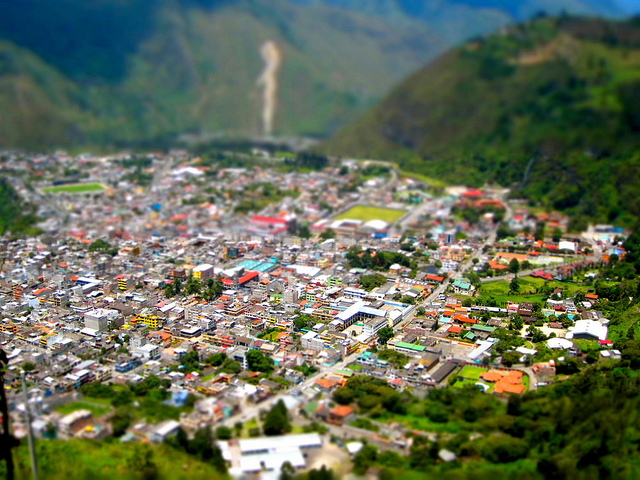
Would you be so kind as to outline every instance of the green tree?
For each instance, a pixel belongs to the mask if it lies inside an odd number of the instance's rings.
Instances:
[[[296,471],[295,469],[289,461],[287,461],[282,464],[280,473],[279,480],[294,480],[296,477]]]
[[[150,446],[145,444],[139,444],[137,445],[133,445],[129,452],[129,456],[127,459],[127,468],[130,472],[134,472],[143,480],[157,480],[159,477],[159,473],[157,465],[153,462],[152,453]]]
[[[221,295],[224,290],[224,286],[222,282],[218,281],[214,281],[213,279],[209,279],[206,288],[204,292],[204,297],[208,300],[212,300],[216,298]]]
[[[89,245],[88,251],[92,252],[97,251],[102,251],[107,250],[110,248],[110,244],[106,241],[103,239],[98,239],[93,242]]]
[[[291,425],[289,422],[287,409],[283,401],[279,400],[268,413],[263,423],[263,428],[265,435],[270,436],[282,435],[291,431]]]
[[[633,340],[635,337],[635,328],[633,325],[627,330],[626,334],[626,338],[629,340]]]
[[[520,268],[520,262],[515,258],[510,261],[508,268],[509,273],[517,274],[519,272]]]
[[[382,345],[386,345],[389,340],[394,337],[395,333],[392,327],[384,327],[378,331],[378,342]]]
[[[227,358],[227,357],[226,353],[222,352],[218,352],[208,356],[206,359],[206,363],[217,367],[222,365]]]
[[[220,440],[230,440],[233,436],[233,430],[230,428],[225,426],[221,426],[216,429],[216,438]]]
[[[519,293],[520,289],[520,282],[518,278],[514,277],[510,283],[509,289],[510,293],[514,293],[515,294]]]
[[[26,372],[30,372],[35,370],[36,369],[36,365],[32,363],[28,362],[27,362],[22,365],[22,370]]]
[[[320,234],[320,238],[324,240],[332,239],[336,237],[336,236],[335,232],[332,229],[328,228],[330,229],[326,229]]]
[[[113,414],[110,419],[110,422],[112,427],[113,435],[116,437],[121,437],[126,431],[129,427],[133,419],[132,413],[127,410],[129,409],[118,408]]]
[[[360,285],[364,290],[370,291],[377,287],[387,284],[387,279],[384,275],[378,274],[370,274],[368,275],[363,275],[360,279]]]
[[[311,232],[309,226],[306,224],[304,224],[299,227],[298,232],[298,236],[301,238],[307,239],[311,237]]]
[[[249,371],[268,373],[274,370],[274,362],[272,358],[262,352],[258,350],[251,350],[246,353],[246,358]]]
[[[371,445],[367,444],[357,453],[356,453],[353,459],[354,467],[354,473],[360,475],[364,475],[373,465],[377,458],[378,454],[377,449]]]
[[[312,316],[306,314],[302,314],[297,317],[293,320],[294,325],[298,330],[307,329],[311,328],[316,322]]]
[[[518,353],[514,351],[507,351],[509,352],[505,352],[502,356],[502,364],[508,367],[510,367],[515,364],[519,363],[521,355]]]
[[[196,295],[200,294],[201,290],[201,285],[198,281],[197,279],[191,278],[187,284],[186,289],[186,294],[189,295]]]
[[[553,232],[552,237],[553,242],[558,243],[562,238],[563,233],[561,229],[560,228],[556,228]]]
[[[519,331],[524,327],[524,322],[522,318],[518,313],[511,318],[509,329]]]

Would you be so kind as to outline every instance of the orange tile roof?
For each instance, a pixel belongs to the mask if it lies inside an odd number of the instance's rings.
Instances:
[[[516,385],[501,381],[497,383],[494,389],[494,393],[502,393],[523,394],[526,389],[525,385],[521,384]]]
[[[340,406],[335,407],[331,412],[332,415],[340,417],[346,417],[354,413],[354,409],[352,407],[340,405]]]
[[[503,377],[502,373],[495,371],[489,371],[479,375],[481,376],[479,377],[488,382],[496,382],[501,381]]]

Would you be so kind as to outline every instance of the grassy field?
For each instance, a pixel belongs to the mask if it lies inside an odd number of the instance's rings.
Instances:
[[[455,388],[463,388],[467,385],[473,383],[473,384],[480,383],[489,387],[486,393],[493,393],[495,386],[494,384],[480,380],[480,376],[484,373],[488,371],[486,368],[477,367],[470,365],[465,365],[458,375],[460,379],[452,386]]]
[[[106,406],[100,406],[89,403],[83,402],[74,402],[69,404],[63,405],[57,408],[56,407],[56,411],[64,415],[66,415],[78,410],[88,410],[92,412],[95,417],[100,417],[110,411],[110,407]]]
[[[480,296],[484,298],[492,297],[501,305],[510,302],[514,302],[518,303],[523,301],[536,302],[542,302],[547,299],[547,295],[536,293],[536,290],[547,284],[554,289],[562,289],[565,296],[572,296],[581,291],[586,292],[588,287],[566,282],[552,281],[549,282],[541,279],[529,276],[520,278],[520,290],[518,294],[509,295],[510,281],[505,280],[483,283],[480,292]]]
[[[460,371],[459,376],[471,380],[479,380],[481,375],[488,370],[485,368],[476,367],[471,365],[467,365]]]
[[[80,184],[71,184],[56,186],[42,188],[43,192],[48,193],[86,193],[106,191],[106,187],[100,183],[84,183]]]
[[[417,173],[404,170],[399,170],[399,174],[404,177],[408,177],[428,184],[436,188],[444,188],[450,185],[446,182],[436,178]]]
[[[158,475],[151,478],[172,479],[209,479],[213,480],[225,478],[210,465],[199,461],[193,457],[164,445],[104,441],[96,442],[75,439],[70,441],[50,440],[44,441],[38,440],[36,444],[40,474],[40,478],[53,479],[89,479],[97,480],[118,478],[119,479],[135,479],[146,478],[139,472],[150,464],[156,466]],[[29,452],[26,442],[14,451],[14,460],[16,464],[16,480],[31,479]],[[1,463],[0,472],[4,472],[4,462]]]
[[[381,220],[390,223],[394,223],[407,214],[407,211],[395,209],[382,208],[358,205],[336,217],[337,220],[342,219],[361,220],[359,221],[367,222],[373,220]]]
[[[438,423],[431,421],[428,417],[409,414],[403,415],[386,413],[375,420],[382,422],[396,422],[401,424],[410,429],[426,432],[446,433],[453,434],[459,433],[464,430],[463,426],[458,421],[452,420],[442,423]]]

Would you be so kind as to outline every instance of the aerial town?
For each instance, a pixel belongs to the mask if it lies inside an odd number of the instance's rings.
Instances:
[[[4,378],[15,436],[26,437],[30,428],[36,438],[117,438],[121,442],[165,442],[178,433],[211,429],[230,475],[250,478],[279,472],[287,461],[295,470],[346,465],[366,444],[407,456],[417,431],[429,435],[442,434],[440,412],[420,414],[391,405],[354,397],[356,378],[365,390],[368,380],[394,394],[423,398],[444,387],[481,389],[485,395],[506,399],[547,387],[575,361],[595,362],[620,357],[592,282],[603,264],[623,257],[624,230],[597,224],[581,234],[567,234],[569,217],[509,198],[508,190],[448,186],[407,174],[384,162],[309,159],[303,168],[288,168],[290,158],[256,151],[246,163],[196,157],[182,150],[166,154],[72,155],[3,155],[2,169],[24,200],[37,205],[38,233],[25,238],[2,237],[0,247],[0,342],[9,362]],[[442,447],[439,462],[455,461],[456,453]],[[282,407],[285,427],[274,426],[274,412]]]

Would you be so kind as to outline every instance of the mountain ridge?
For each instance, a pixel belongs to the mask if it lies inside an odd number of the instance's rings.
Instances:
[[[398,86],[376,107],[339,133],[322,147],[325,152],[347,156],[397,160],[403,168],[452,181],[481,185],[487,182],[510,186],[518,192],[548,206],[574,213],[578,227],[588,218],[631,225],[640,213],[635,172],[640,162],[640,101],[640,21],[610,22],[595,19],[549,18],[510,28],[503,33],[476,40],[445,54]]]
[[[210,133],[246,136],[263,135],[261,94],[257,81],[264,66],[259,50],[265,42],[276,41],[283,55],[273,132],[278,135],[322,136],[333,133],[373,105],[398,82],[457,41],[495,29],[517,20],[507,7],[509,0],[445,0],[441,1],[369,0],[149,0],[6,0],[0,3],[0,80],[5,92],[0,94],[0,105],[8,115],[0,124],[0,147],[40,148],[78,144],[99,144],[134,145],[140,142],[154,143],[186,133]],[[563,0],[555,4],[594,13],[615,14],[615,9],[589,7],[589,0]],[[527,15],[548,0],[524,0],[528,7],[517,15]]]

